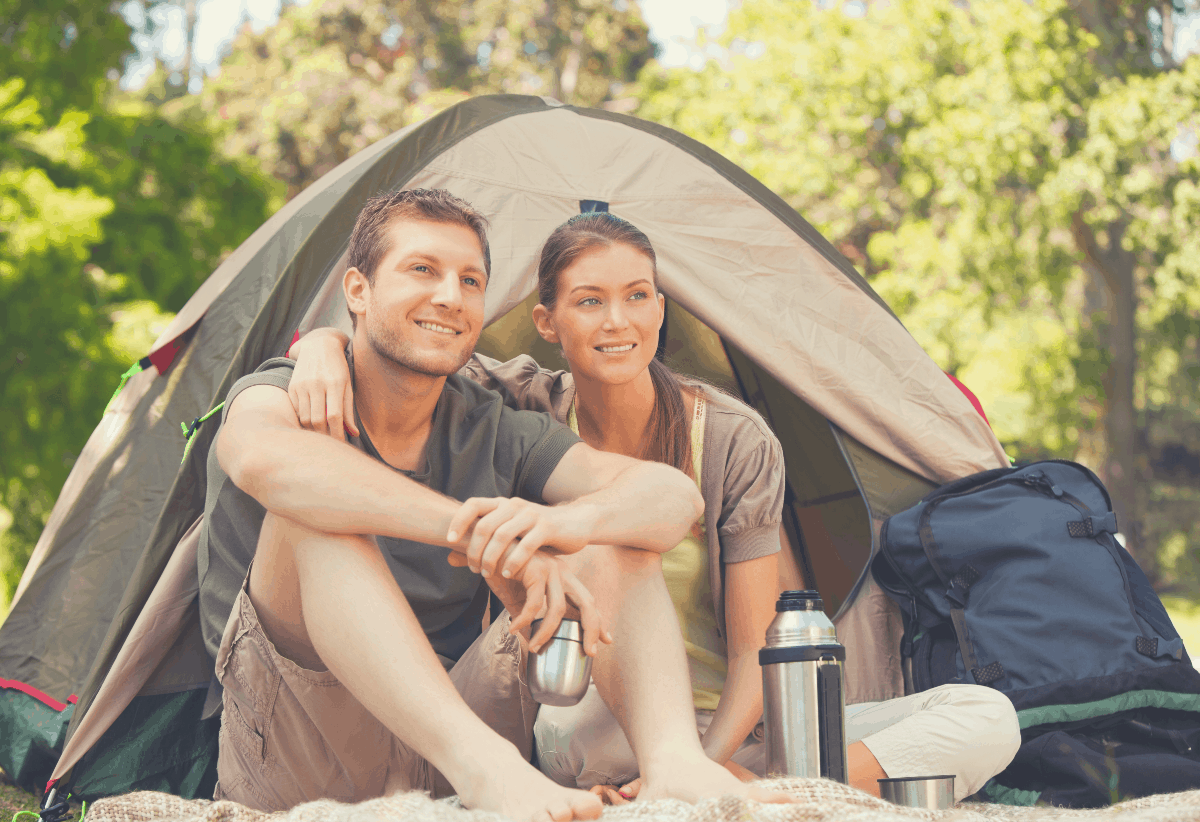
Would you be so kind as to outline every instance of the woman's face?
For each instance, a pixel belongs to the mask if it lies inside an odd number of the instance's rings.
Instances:
[[[540,333],[547,341],[560,344],[576,379],[585,378],[616,385],[630,382],[646,370],[657,349],[659,330],[663,322],[664,298],[655,291],[653,265],[645,254],[627,245],[615,243],[588,251],[559,274],[557,301],[553,307],[537,306],[534,311],[534,319]]]

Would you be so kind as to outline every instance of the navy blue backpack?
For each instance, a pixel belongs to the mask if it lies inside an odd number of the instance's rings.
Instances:
[[[884,523],[872,571],[884,591],[900,606],[905,624],[902,652],[907,690],[917,693],[946,683],[979,684],[997,689],[1013,700],[1022,728],[1022,747],[1011,765],[985,788],[986,797],[1011,804],[1045,803],[1090,808],[1133,796],[1200,788],[1200,678],[1166,612],[1142,571],[1115,538],[1117,523],[1107,491],[1093,472],[1073,462],[1048,461],[984,472],[947,484]]]

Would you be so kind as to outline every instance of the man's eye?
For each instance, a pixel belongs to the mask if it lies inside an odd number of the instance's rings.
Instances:
[[[476,286],[480,285],[480,281],[474,277],[466,277],[462,279],[464,283],[470,286]]]
[[[430,271],[429,266],[422,264],[418,264],[413,267],[415,271],[428,272]]]

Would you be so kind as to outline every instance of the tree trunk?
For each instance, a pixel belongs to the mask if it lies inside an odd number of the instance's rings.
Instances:
[[[1140,468],[1145,461],[1134,401],[1134,389],[1136,366],[1136,257],[1121,246],[1125,228],[1124,222],[1111,223],[1104,231],[1108,247],[1101,246],[1092,230],[1078,213],[1074,216],[1073,229],[1077,244],[1085,257],[1085,265],[1107,291],[1108,314],[1105,341],[1109,356],[1109,363],[1102,381],[1105,393],[1104,421],[1106,453],[1103,477],[1111,495],[1120,530],[1130,553],[1154,583],[1159,577],[1157,560],[1152,547],[1144,544],[1142,524],[1144,473]]]
[[[1162,35],[1162,43],[1161,50],[1164,69],[1175,68],[1175,63],[1173,53],[1175,38],[1174,11],[1172,2],[1163,2],[1159,11],[1162,17],[1161,31]]]
[[[198,16],[196,0],[184,0],[186,48],[182,70],[184,88],[191,92],[191,81],[195,72],[194,54],[195,48],[195,39]]]
[[[1161,5],[1161,0],[1067,0],[1067,4],[1083,26],[1100,39],[1100,46],[1094,53],[1093,59],[1111,76],[1124,76],[1129,68],[1147,72],[1156,70],[1151,61],[1152,50],[1148,11]]]
[[[555,98],[564,103],[570,104],[577,82],[582,59],[582,45],[583,41],[582,32],[577,30],[571,32],[570,37],[572,45],[567,49],[561,70],[557,71],[553,90]]]

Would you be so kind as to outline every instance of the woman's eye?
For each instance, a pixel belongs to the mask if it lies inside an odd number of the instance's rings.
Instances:
[[[645,291],[639,291],[631,295],[629,299],[643,300],[649,298]]]
[[[588,297],[580,301],[579,305],[585,305],[590,306],[599,305],[600,303],[598,299],[594,297]]]
[[[418,264],[414,266],[414,271],[426,272],[430,271],[429,267],[423,264]]]

